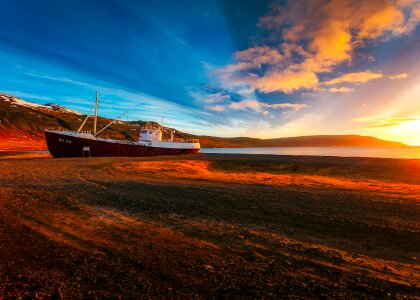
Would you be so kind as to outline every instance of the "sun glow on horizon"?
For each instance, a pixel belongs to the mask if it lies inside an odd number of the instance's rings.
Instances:
[[[386,126],[378,128],[371,128],[368,130],[377,131],[373,135],[386,140],[394,141],[403,143],[410,146],[420,146],[420,119],[418,120],[410,120],[402,122],[398,124]]]

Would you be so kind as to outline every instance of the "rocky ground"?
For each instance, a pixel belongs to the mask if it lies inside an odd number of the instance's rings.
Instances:
[[[34,156],[12,157],[8,154],[0,158],[0,294],[5,297],[54,298],[248,298],[419,298],[420,268],[420,160],[405,160],[237,155],[199,155],[194,157],[57,159]]]

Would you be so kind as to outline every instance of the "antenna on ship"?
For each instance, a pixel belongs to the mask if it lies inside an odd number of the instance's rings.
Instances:
[[[111,122],[99,131],[99,132],[93,135],[96,137],[98,135],[107,128],[111,125],[115,123],[116,121],[120,119],[125,115],[127,114],[127,111],[126,111]]]
[[[97,122],[98,110],[98,105],[99,101],[98,96],[98,91],[96,91],[96,96],[95,109],[94,124],[93,135],[96,135]]]

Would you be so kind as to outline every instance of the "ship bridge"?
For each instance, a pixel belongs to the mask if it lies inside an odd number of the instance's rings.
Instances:
[[[149,142],[154,141],[162,141],[162,132],[160,129],[156,129],[150,128],[145,127],[140,130],[139,141],[147,141]]]

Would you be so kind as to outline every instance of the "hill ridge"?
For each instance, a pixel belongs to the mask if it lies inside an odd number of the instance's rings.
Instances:
[[[68,130],[77,130],[85,116],[75,111],[59,105],[51,103],[43,105],[30,102],[11,95],[0,93],[0,150],[27,149],[29,144],[31,149],[46,149],[44,138],[44,131],[48,128],[62,128]],[[183,138],[199,138],[202,148],[209,147],[233,147],[237,148],[246,147],[317,147],[340,146],[407,146],[401,143],[383,140],[373,137],[353,134],[347,135],[318,135],[264,139],[248,137],[227,137],[201,136],[185,133],[175,130],[176,137]],[[137,141],[139,128],[147,123],[159,124],[152,122],[140,121],[119,121],[109,127],[102,135],[107,138],[124,139]],[[112,120],[98,116],[98,127],[102,128]],[[169,137],[172,127],[162,133],[165,137]],[[86,124],[88,131],[92,126],[92,120]]]

